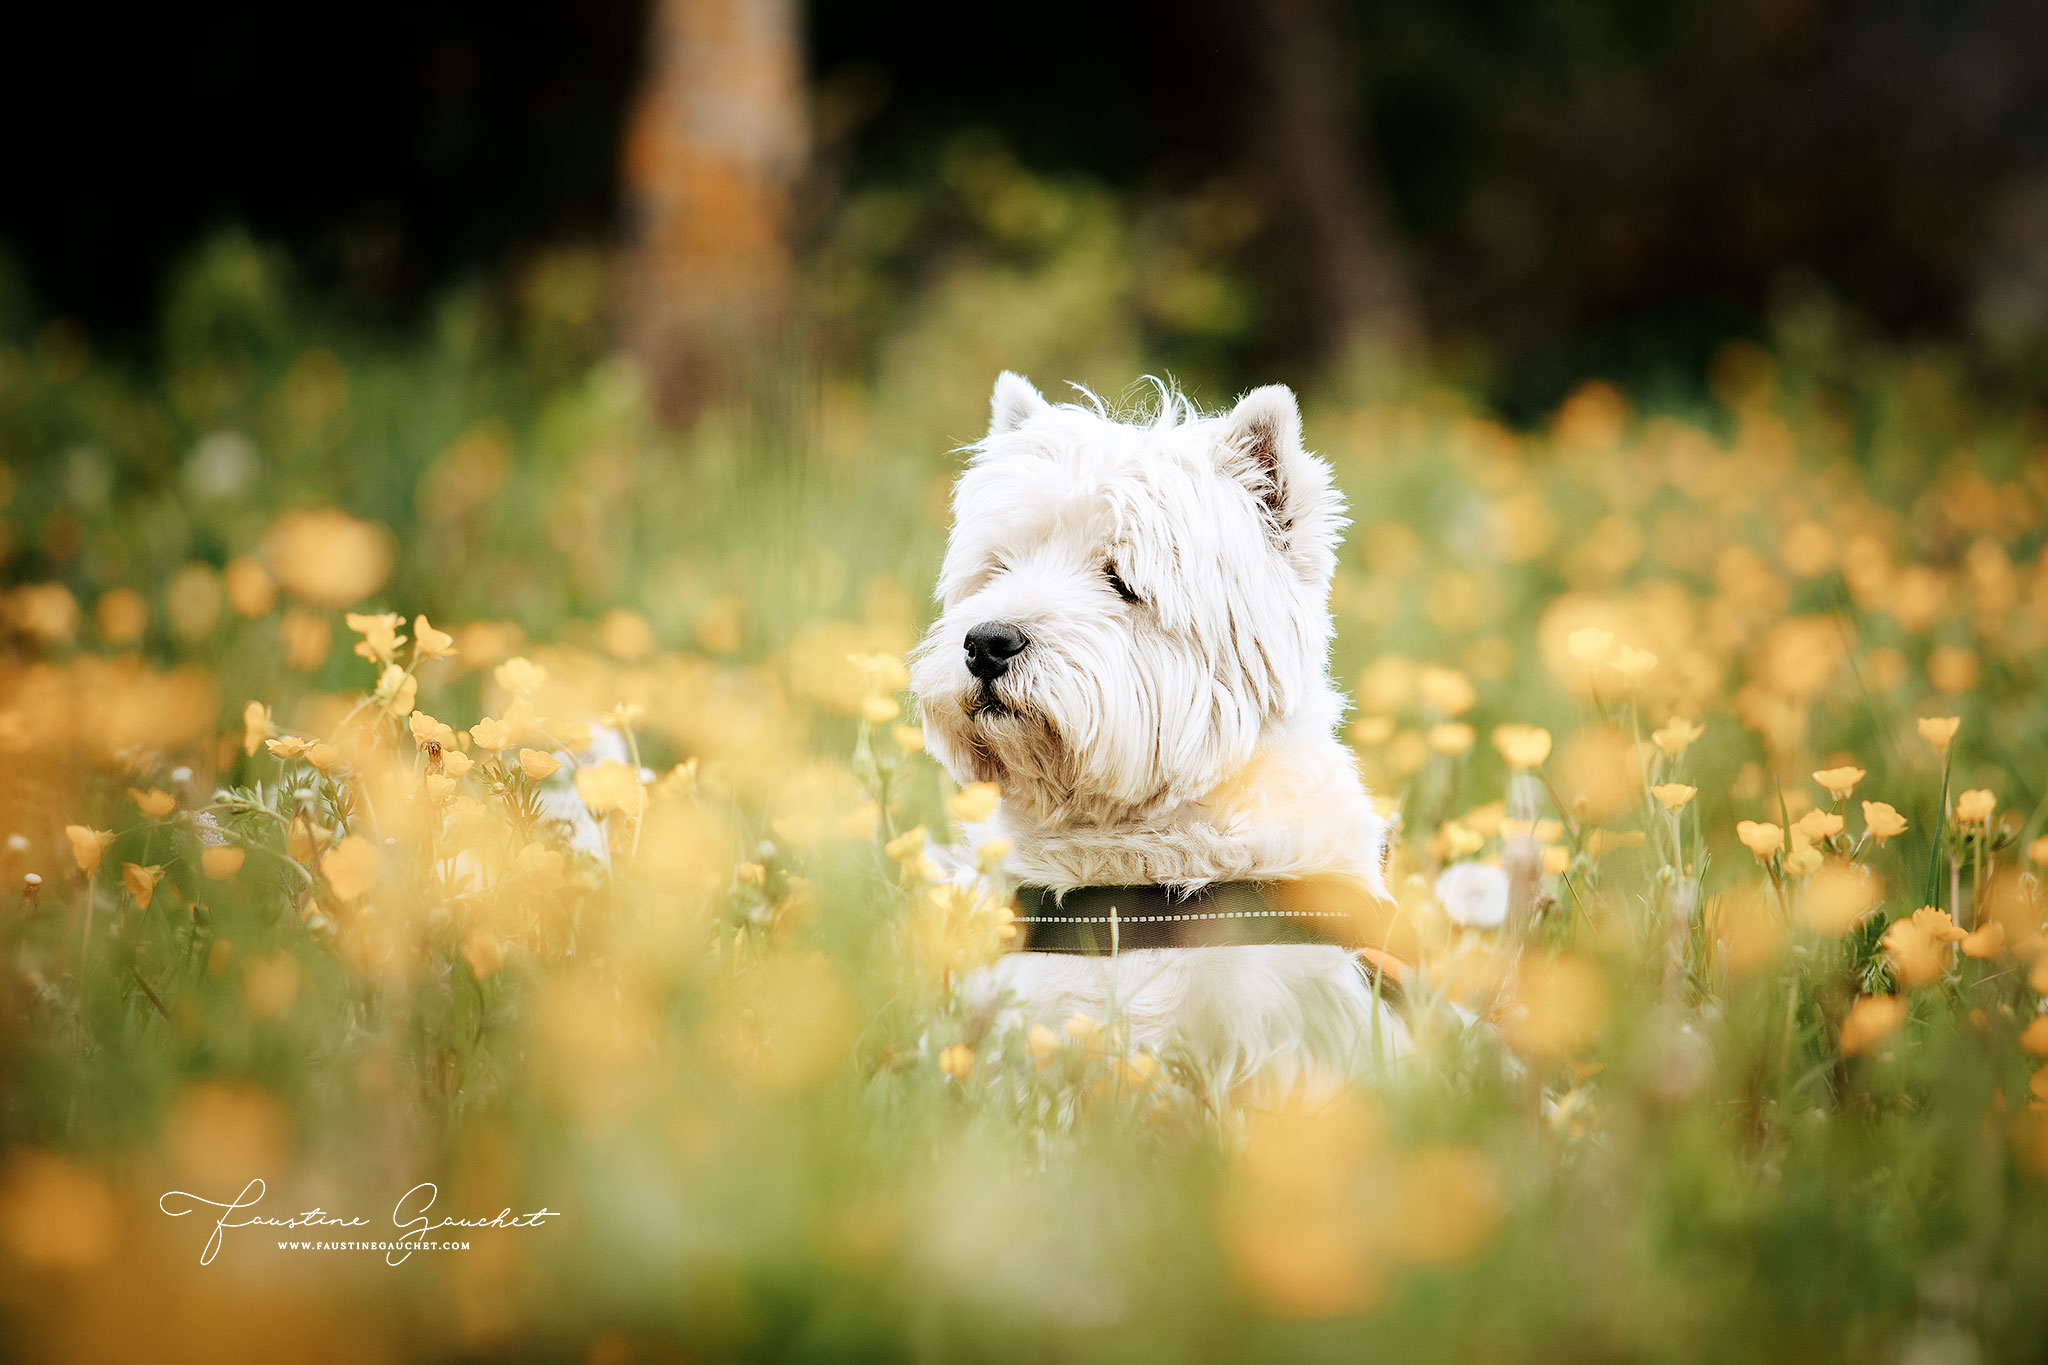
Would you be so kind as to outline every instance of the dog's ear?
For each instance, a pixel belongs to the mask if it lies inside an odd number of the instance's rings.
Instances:
[[[1276,384],[1255,389],[1243,396],[1224,420],[1223,443],[1218,455],[1223,471],[1244,485],[1260,503],[1275,545],[1307,579],[1327,575],[1331,547],[1342,525],[1342,503],[1332,484],[1327,466],[1304,449],[1300,411],[1294,394],[1287,386]]]
[[[991,422],[988,435],[994,437],[1013,431],[1026,421],[1049,407],[1047,401],[1031,383],[1020,375],[1006,370],[997,377],[991,397]]]

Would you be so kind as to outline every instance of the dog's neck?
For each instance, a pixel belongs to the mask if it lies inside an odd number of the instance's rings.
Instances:
[[[1041,820],[1007,806],[998,815],[999,829],[1013,844],[1005,869],[1019,881],[1059,889],[1092,885],[1153,884],[1191,886],[1228,881],[1282,881],[1331,876],[1354,882],[1375,895],[1385,895],[1381,874],[1386,826],[1367,796],[1350,753],[1317,717],[1307,722],[1270,726],[1251,762],[1199,797],[1148,809],[1113,823],[1078,824],[1055,815]]]

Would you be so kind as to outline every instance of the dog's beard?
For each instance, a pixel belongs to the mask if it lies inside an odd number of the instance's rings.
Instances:
[[[959,723],[948,737],[974,780],[995,782],[1011,795],[1037,803],[1062,800],[1072,789],[1072,762],[1056,725],[1040,710],[998,682],[977,680],[968,687],[959,706]]]
[[[912,671],[922,697],[927,738],[933,753],[960,781],[991,781],[1004,789],[1006,808],[1026,823],[1113,825],[1144,819],[1159,806],[1198,795],[1248,752],[1257,723],[1200,662],[1129,641],[1080,657],[1068,657],[1049,641],[1034,642],[1033,656],[997,680],[976,680],[948,668],[946,636],[939,636]],[[916,675],[927,668],[937,675],[928,684]]]
[[[990,680],[977,680],[970,689],[965,708],[971,722],[992,723],[1007,718],[1016,718],[1020,714],[1001,694],[994,682]]]

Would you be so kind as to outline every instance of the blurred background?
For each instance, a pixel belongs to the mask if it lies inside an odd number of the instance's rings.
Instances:
[[[204,243],[236,230],[284,253],[296,283],[352,324],[403,327],[456,287],[508,290],[545,254],[582,247],[603,260],[605,321],[653,367],[672,411],[693,403],[689,335],[786,305],[818,323],[806,341],[839,369],[872,364],[876,337],[964,252],[1030,256],[1087,237],[1138,262],[1136,320],[1148,352],[1216,395],[1264,379],[1312,380],[1359,340],[1391,342],[1520,418],[1549,410],[1577,380],[1596,372],[1634,391],[1701,392],[1713,348],[1822,314],[1877,338],[1962,351],[1986,381],[2035,390],[2048,311],[2048,14],[2019,0],[1743,0],[1644,7],[1602,0],[1290,0],[1034,4],[1028,12],[883,0],[597,0],[584,4],[365,3],[337,11],[206,0],[174,11],[87,3],[24,12],[0,65],[0,114],[18,131],[0,211],[9,327],[74,324],[115,352],[146,355],[170,278]],[[1034,199],[1004,173],[1060,191]]]
[[[1194,0],[997,7],[884,0],[73,4],[10,13],[0,68],[0,1359],[341,1359],[1357,1359],[1360,1340],[1404,1360],[2033,1360],[2048,1347],[2048,7],[2016,0]],[[962,981],[1004,948],[1005,901],[936,887],[927,850],[988,813],[926,757],[901,662],[927,617],[952,482],[1002,368],[1142,409],[1165,374],[1209,410],[1256,383],[1290,382],[1352,508],[1331,597],[1347,741],[1399,839],[1383,941],[1408,963],[1415,1066],[1321,1110],[1246,1117],[1193,1058],[1124,1049],[1116,1018],[1008,1031]],[[382,1212],[419,1179],[441,1180],[450,1211],[554,1208],[554,1229],[403,1267],[239,1238],[209,1267],[164,1190],[231,1192],[260,1174],[279,1205]],[[1445,887],[1502,885],[1510,844],[1542,867],[1488,915]],[[586,768],[595,725],[627,746]]]

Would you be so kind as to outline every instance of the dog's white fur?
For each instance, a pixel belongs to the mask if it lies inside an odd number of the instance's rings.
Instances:
[[[954,489],[954,522],[937,590],[943,609],[913,658],[911,671],[931,752],[957,780],[999,783],[1003,800],[987,831],[1012,841],[1005,871],[1019,881],[1050,886],[1317,880],[1382,900],[1386,830],[1335,733],[1345,702],[1329,676],[1329,585],[1346,517],[1326,464],[1303,448],[1298,404],[1284,385],[1254,389],[1227,414],[1207,417],[1161,385],[1159,411],[1148,421],[1118,422],[1099,403],[1051,405],[1022,377],[1005,372],[994,387],[991,424]],[[1272,1095],[1358,1069],[1360,1059],[1404,1055],[1408,1040],[1342,946],[1320,945],[1135,950],[1112,960],[1022,952],[1003,958],[981,985],[1011,994],[1033,1022],[1115,1010],[1133,1043],[1188,1055],[1226,1092]],[[1029,640],[1002,677],[983,685],[967,669],[965,634],[980,622],[1011,623]]]

